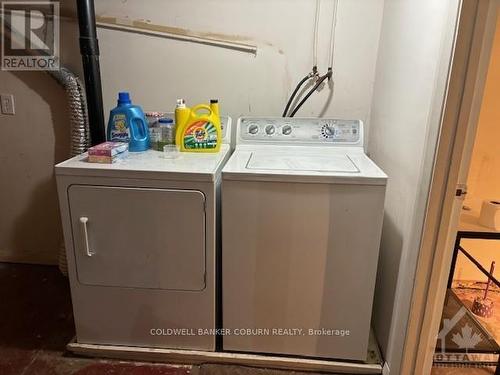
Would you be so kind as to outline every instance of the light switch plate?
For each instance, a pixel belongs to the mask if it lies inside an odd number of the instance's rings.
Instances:
[[[13,115],[15,114],[14,97],[12,94],[1,94],[0,97],[1,106],[1,110],[2,114]]]

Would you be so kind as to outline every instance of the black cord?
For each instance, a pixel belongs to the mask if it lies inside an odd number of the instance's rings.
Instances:
[[[306,95],[298,104],[293,110],[290,115],[292,118],[295,114],[300,108],[307,100],[317,89],[326,78],[330,79],[332,75],[332,71],[330,68],[327,73],[319,78],[315,85]]]
[[[287,103],[283,112],[282,117],[286,117],[286,115],[292,102],[300,88],[311,76],[309,73],[308,75],[303,78],[297,85],[294,90]]]

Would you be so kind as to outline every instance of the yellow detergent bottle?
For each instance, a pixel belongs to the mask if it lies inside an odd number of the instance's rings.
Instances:
[[[181,151],[186,152],[218,152],[222,141],[222,134],[218,103],[218,100],[211,100],[210,105],[202,104],[197,105],[192,108],[186,107],[184,99],[178,99],[175,111],[176,133],[176,143]]]

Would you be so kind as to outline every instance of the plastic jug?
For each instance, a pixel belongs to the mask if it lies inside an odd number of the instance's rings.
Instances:
[[[222,132],[218,104],[218,100],[211,100],[210,105],[202,104],[197,105],[192,108],[186,107],[184,99],[178,99],[175,111],[176,133],[176,144],[182,152],[218,152],[222,141]]]
[[[107,137],[109,141],[125,142],[129,142],[129,152],[135,152],[146,151],[149,147],[150,142],[148,125],[141,107],[131,103],[129,92],[119,92],[117,107],[111,110],[107,130]]]

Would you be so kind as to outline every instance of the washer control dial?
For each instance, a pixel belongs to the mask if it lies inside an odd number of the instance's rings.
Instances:
[[[247,130],[249,134],[253,134],[254,135],[258,133],[259,129],[258,125],[256,124],[250,124],[247,129]]]
[[[271,124],[265,127],[265,131],[267,135],[273,135],[275,132],[275,126]]]
[[[290,135],[292,131],[292,127],[289,125],[284,125],[282,128],[282,134],[285,135]]]
[[[335,137],[337,132],[335,126],[332,124],[327,123],[322,126],[320,131],[322,136],[327,139]]]

